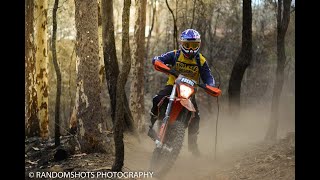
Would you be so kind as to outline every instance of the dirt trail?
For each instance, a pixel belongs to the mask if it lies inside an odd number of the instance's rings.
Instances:
[[[201,158],[195,158],[188,152],[187,145],[187,130],[186,133],[185,140],[180,154],[175,164],[165,179],[169,180],[180,179],[188,180],[203,179],[225,179],[224,177],[219,175],[222,170],[233,168],[238,160],[247,152],[257,148],[257,143],[262,141],[266,131],[267,123],[267,116],[261,116],[261,113],[257,112],[253,113],[252,112],[248,113],[244,112],[244,116],[245,118],[237,122],[226,117],[221,116],[219,122],[217,152],[217,158],[214,160],[214,151],[215,121],[216,117],[203,117],[200,126],[200,131],[198,141],[199,147],[202,154]],[[152,140],[145,135],[142,135],[140,145],[136,140],[131,137],[126,137],[125,140],[126,144],[125,163],[125,167],[135,172],[139,170],[144,171],[148,170],[149,163],[154,146]],[[294,128],[294,124],[290,126],[286,125],[285,132],[279,132],[280,136],[283,137],[286,133]]]
[[[245,152],[244,147],[236,149],[232,149],[220,154],[215,160],[214,157],[214,151],[210,150],[205,140],[199,140],[199,146],[202,153],[202,156],[198,158],[193,157],[187,148],[187,138],[185,138],[185,142],[178,158],[175,164],[168,174],[165,179],[169,180],[182,179],[187,180],[204,179],[208,179],[208,177],[213,177],[215,173],[231,166],[235,163],[235,160],[239,158],[239,154]],[[126,142],[125,157],[125,168],[132,171],[148,171],[149,164],[154,146],[153,142],[146,135],[141,136],[142,143],[139,145],[136,140],[131,137],[126,137],[125,142]]]

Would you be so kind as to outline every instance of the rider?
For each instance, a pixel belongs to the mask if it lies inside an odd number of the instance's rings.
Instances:
[[[201,43],[200,34],[196,30],[192,29],[187,29],[181,33],[180,38],[180,43],[179,50],[176,50],[165,53],[160,56],[155,56],[152,61],[153,65],[155,61],[159,61],[165,64],[171,65],[174,70],[183,75],[198,82],[201,78],[204,83],[210,86],[215,86],[215,82],[205,58],[199,51]],[[175,79],[175,76],[169,75],[167,83],[164,89],[160,90],[158,94],[153,98],[153,106],[150,113],[151,117],[150,122],[151,120],[150,130],[149,128],[148,135],[152,138],[156,137],[155,132],[152,128],[154,124],[157,119],[158,113],[158,104],[164,96],[168,96],[171,93]],[[194,156],[199,156],[200,154],[197,143],[197,136],[199,132],[199,122],[200,120],[198,108],[196,103],[195,96],[193,96],[192,101],[195,107],[196,111],[194,118],[189,125],[188,134],[188,148]]]

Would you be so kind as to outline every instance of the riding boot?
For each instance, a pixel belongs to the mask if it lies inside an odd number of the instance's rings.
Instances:
[[[158,117],[158,116],[154,114],[151,112],[150,113],[151,119],[150,117],[151,125],[149,126],[149,130],[147,135],[148,135],[151,139],[156,140],[157,136],[156,132],[154,131],[153,126],[156,121]]]
[[[200,152],[198,147],[197,140],[198,133],[194,133],[196,134],[189,134],[188,137],[188,149],[192,154],[193,155],[196,157],[199,157],[200,156]]]
[[[188,147],[189,151],[191,151],[194,156],[199,157],[200,155],[200,153],[197,142],[199,131],[199,127],[200,117],[198,111],[195,115],[195,116],[190,123],[188,129]]]

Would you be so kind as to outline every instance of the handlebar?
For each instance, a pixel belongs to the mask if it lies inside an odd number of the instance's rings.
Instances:
[[[203,88],[206,92],[207,93],[212,96],[217,97],[221,95],[221,90],[218,88],[210,86],[206,84],[196,84],[200,87]]]
[[[155,69],[161,72],[163,72],[167,74],[170,74],[176,77],[177,78],[180,74],[176,71],[175,70],[170,68],[166,65],[160,61],[158,60],[156,60],[154,64]],[[221,90],[218,88],[210,86],[206,84],[199,84],[194,81],[195,84],[200,87],[204,89],[206,92],[207,93],[212,96],[217,97],[221,95]]]

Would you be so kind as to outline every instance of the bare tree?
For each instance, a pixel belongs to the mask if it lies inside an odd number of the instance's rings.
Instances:
[[[173,19],[174,30],[173,37],[173,48],[176,49],[178,48],[178,45],[177,32],[178,34],[177,29],[177,20],[172,9],[170,7],[168,3],[168,0],[165,1],[168,9],[172,15]]]
[[[78,122],[78,134],[81,151],[89,153],[94,152],[107,152],[106,142],[106,138],[103,134],[103,122],[101,110],[100,94],[101,90],[101,85],[99,77],[99,55],[98,32],[98,5],[96,0],[75,0],[75,20],[77,33],[76,42],[77,81],[76,102],[76,119]]]
[[[26,19],[25,24],[25,77],[26,89],[25,87],[26,95],[26,135],[29,137],[35,136],[39,136],[40,134],[39,119],[37,115],[38,110],[37,107],[37,93],[35,85],[36,81],[35,77],[36,71],[35,67],[36,65],[35,55],[34,36],[34,0],[27,0],[25,8],[25,15]]]
[[[136,17],[134,33],[134,40],[133,63],[133,78],[131,83],[130,96],[130,106],[133,117],[134,122],[136,128],[137,126],[138,131],[143,132],[144,130],[143,126],[144,120],[144,81],[145,49],[145,37],[146,15],[146,0],[136,0],[135,7],[136,5]]]
[[[192,29],[193,27],[195,15],[196,4],[196,0],[193,0],[193,6],[192,15],[192,19],[190,28]]]
[[[157,4],[157,0],[152,0],[151,3],[149,13],[150,17],[149,18],[149,25],[151,20],[151,26],[150,26],[148,35],[146,45],[145,58],[147,62],[145,63],[144,67],[146,71],[145,72],[145,93],[147,94],[150,90],[149,91],[150,85],[149,83],[151,78],[150,75],[152,68],[152,63],[148,63],[149,59],[149,54],[151,54],[150,43],[152,35],[152,30],[153,32],[156,16]]]
[[[241,84],[243,77],[244,74],[247,68],[250,64],[252,59],[252,15],[251,0],[243,0],[243,16],[242,43],[242,47],[239,55],[234,64],[229,82],[229,87],[228,91],[229,99],[229,108],[234,116],[234,117],[238,117],[240,113],[240,100]]]
[[[53,19],[52,42],[52,54],[54,67],[56,72],[57,80],[57,85],[55,111],[55,146],[59,146],[60,144],[60,106],[61,86],[61,73],[57,60],[56,42],[56,38],[57,34],[56,35],[57,27],[57,18],[56,18],[59,2],[59,0],[55,0],[54,3],[52,19]]]
[[[111,112],[112,122],[115,123],[116,100],[117,88],[117,80],[119,73],[119,67],[116,54],[116,50],[114,33],[113,10],[113,0],[101,0],[102,16],[102,25],[103,47],[103,51],[106,77],[109,94],[111,101]],[[129,129],[130,131],[134,132],[135,130],[133,123],[133,118],[130,110],[128,101],[125,92],[123,92],[124,99],[124,103],[125,127]]]
[[[152,14],[151,27],[150,27],[147,39],[146,52],[146,58],[148,61],[148,55],[150,47],[150,42],[152,33],[154,26],[155,19],[156,9],[157,6],[155,5],[157,4],[156,1],[158,0],[153,0],[151,1],[152,13],[150,11],[150,14]]]
[[[37,95],[38,99],[38,116],[40,120],[40,134],[42,138],[48,138],[49,133],[48,124],[49,120],[48,119],[48,60],[47,37],[47,20],[48,0],[39,0],[35,2],[35,6],[36,28],[36,66]]]
[[[124,116],[123,114],[124,110],[124,104],[123,106],[124,99],[123,92],[124,94],[125,84],[126,84],[128,75],[130,71],[131,65],[130,53],[129,38],[129,22],[130,12],[131,0],[124,0],[123,14],[122,19],[122,63],[123,61],[122,69],[117,80],[117,94],[116,99],[117,105],[116,103],[115,124],[114,130],[115,154],[115,160],[111,170],[116,171],[121,171],[123,166],[124,156],[123,130]]]
[[[279,106],[280,98],[284,82],[284,71],[286,62],[285,43],[285,37],[290,20],[290,9],[291,1],[293,0],[278,0],[277,11],[277,60],[276,79],[273,90],[273,93],[271,109],[271,115],[269,127],[267,133],[265,137],[266,140],[275,140],[277,137],[277,132],[279,120]]]

